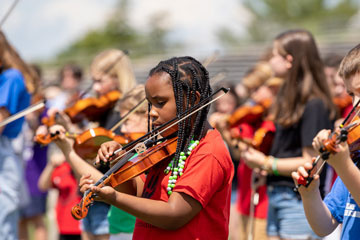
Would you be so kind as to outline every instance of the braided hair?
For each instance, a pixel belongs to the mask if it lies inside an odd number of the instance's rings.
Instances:
[[[197,98],[196,92],[200,93],[200,101],[210,96],[212,92],[209,82],[209,73],[201,63],[192,57],[187,56],[183,57],[175,57],[161,62],[154,68],[150,71],[149,76],[160,73],[165,72],[169,74],[171,78],[176,104],[176,113],[178,118],[180,118],[184,112],[195,105]],[[192,116],[194,117],[189,117],[178,123],[178,134],[177,147],[172,168],[175,168],[178,164],[180,153],[185,150],[186,146],[188,146],[191,140],[199,140],[206,135],[206,129],[205,129],[207,117],[209,111],[210,105],[208,105]],[[190,128],[193,118],[195,118],[194,125]],[[149,110],[152,108],[149,105]]]

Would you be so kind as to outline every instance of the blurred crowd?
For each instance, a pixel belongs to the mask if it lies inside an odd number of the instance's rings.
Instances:
[[[94,164],[101,143],[113,140],[125,145],[148,132],[148,105],[144,104],[134,109],[145,97],[144,85],[137,84],[129,57],[122,50],[112,49],[103,51],[94,58],[89,69],[91,85],[83,87],[84,69],[70,62],[59,69],[58,82],[50,85],[44,84],[41,67],[37,65],[26,65],[8,44],[5,36],[1,33],[0,50],[0,122],[8,117],[45,100],[45,107],[27,114],[1,128],[0,145],[0,239],[34,239],[38,240],[53,239],[132,239],[135,222],[135,217],[107,203],[95,201],[84,219],[78,221],[71,215],[72,207],[81,201],[83,194],[79,188],[79,179],[89,172],[97,181],[112,167],[106,164]],[[264,52],[255,65],[250,67],[244,76],[235,83],[224,80],[216,83],[213,89],[225,87],[230,89],[228,93],[213,103],[208,118],[211,125],[219,131],[230,153],[235,172],[232,184],[229,224],[229,239],[340,239],[341,223],[333,234],[326,237],[316,235],[307,220],[300,193],[293,190],[296,184],[291,173],[320,154],[312,148],[314,138],[321,129],[338,129],[353,108],[353,96],[349,96],[344,82],[338,71],[343,57],[335,54],[321,55],[310,32],[303,30],[292,30],[281,34],[276,38],[270,52]],[[322,199],[328,195],[337,177],[337,173],[332,166],[325,164],[320,174],[319,189]],[[135,112],[127,117],[129,111]],[[18,68],[22,64],[27,68]]]

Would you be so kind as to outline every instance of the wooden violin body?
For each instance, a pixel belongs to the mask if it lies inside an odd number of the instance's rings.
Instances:
[[[116,90],[107,93],[103,95],[98,98],[87,98],[78,100],[73,106],[65,109],[64,111],[70,118],[73,123],[76,123],[81,121],[85,118],[91,121],[97,121],[103,114],[114,106],[117,101],[121,96],[120,92]]]
[[[358,125],[349,130],[347,136],[347,142],[349,146],[350,153],[352,154],[360,150],[360,124],[358,124]],[[351,122],[360,121],[360,117],[359,116],[355,116]]]
[[[242,106],[237,109],[228,119],[228,123],[230,127],[236,126],[237,125],[243,122],[247,122],[249,123],[257,121],[263,117],[264,113],[271,105],[271,100],[265,100],[260,104],[253,106]]]
[[[98,98],[87,98],[78,100],[74,105],[65,109],[64,113],[68,115],[72,123],[77,123],[87,118],[90,121],[99,121],[102,116],[110,109],[113,108],[117,101],[121,97],[121,93],[115,90],[107,93],[108,94],[103,95]],[[54,125],[57,123],[58,113],[50,116],[44,117],[41,119],[41,123],[49,127]]]
[[[95,158],[102,143],[113,140],[117,142],[122,145],[127,144],[136,139],[144,135],[144,133],[125,133],[121,135],[117,135],[111,131],[101,127],[92,128],[85,131],[79,135],[75,138],[74,149],[79,156],[84,159],[93,159]]]
[[[165,141],[152,147],[136,156],[133,156],[121,163],[122,159],[118,162],[105,174],[103,178],[98,181],[95,185],[101,187],[109,184],[113,188],[143,173],[153,166],[159,162],[170,158],[176,152],[177,142],[177,137],[170,139]],[[80,202],[80,203],[72,208],[72,214],[74,218],[78,220],[83,219],[87,215],[89,207],[90,207],[94,200],[93,192],[89,191],[84,194],[84,196]]]
[[[341,111],[347,107],[350,106],[352,106],[352,97],[348,95],[347,95],[343,97],[337,97],[333,98],[333,103],[337,106],[340,111]]]
[[[66,136],[72,136],[75,140],[74,147],[73,145],[75,151],[81,158],[86,159],[93,159],[95,158],[102,143],[109,141],[117,141],[119,144],[124,145],[129,143],[139,138],[145,134],[143,133],[124,133],[121,135],[117,135],[111,131],[101,127],[93,128],[89,129],[78,135],[72,135],[66,132]],[[54,134],[50,134],[44,135],[40,134],[35,136],[35,141],[42,145],[47,145],[58,138],[58,133]]]

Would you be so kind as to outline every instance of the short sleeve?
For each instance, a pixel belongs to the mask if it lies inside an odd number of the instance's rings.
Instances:
[[[9,111],[10,115],[13,115],[29,106],[30,102],[30,95],[27,91],[25,85],[24,80],[20,72],[14,69],[9,69],[1,74],[0,83],[0,107],[5,107]],[[21,130],[21,128],[24,118],[20,118],[6,125],[6,126],[2,134],[11,138],[16,137]]]
[[[21,95],[24,94],[24,90],[26,92],[23,78],[20,72],[19,72],[15,70],[7,70],[3,75],[2,84],[0,84],[0,92],[1,90],[0,98],[0,105],[1,107],[5,107],[9,111],[11,115],[17,112],[17,107],[18,109],[19,102],[21,99]]]
[[[189,160],[188,164],[185,168],[184,173],[178,180],[173,191],[178,192],[182,192],[190,196],[200,202],[203,207],[205,208],[207,204],[216,191],[221,187],[224,182],[225,174],[224,170],[217,159],[213,155],[209,154],[205,154],[201,155],[194,155],[194,158]]]
[[[329,111],[325,107],[324,103],[319,99],[313,99],[306,105],[303,116],[300,123],[301,125],[301,147],[311,147],[313,139],[320,130],[325,129],[330,129],[332,125],[329,116]]]
[[[343,183],[339,177],[338,177],[335,182],[329,194],[325,197],[324,202],[327,207],[331,213],[338,223],[343,223],[344,213],[348,196],[348,191]]]

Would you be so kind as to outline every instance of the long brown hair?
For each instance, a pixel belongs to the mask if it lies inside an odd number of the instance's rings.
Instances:
[[[283,126],[289,126],[298,122],[302,116],[308,101],[314,98],[320,98],[323,102],[330,112],[330,117],[334,118],[336,114],[336,110],[331,98],[330,90],[325,77],[323,64],[321,59],[314,39],[311,33],[305,30],[291,30],[280,34],[275,39],[274,46],[283,57],[289,55],[293,57],[292,65],[285,77],[284,83],[280,89],[275,103],[273,107],[274,118],[275,122]]]
[[[24,77],[26,87],[30,94],[35,94],[38,89],[40,82],[40,78],[36,71],[27,64],[20,56],[16,51],[14,47],[10,44],[5,35],[1,30],[0,33],[0,74],[4,70],[11,68],[16,69],[20,71]]]

